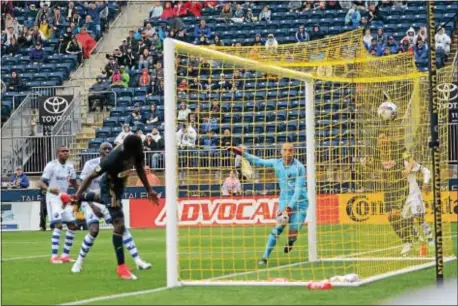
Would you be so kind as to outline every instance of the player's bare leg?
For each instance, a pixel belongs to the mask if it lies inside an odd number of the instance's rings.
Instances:
[[[294,229],[289,229],[288,236],[288,242],[284,247],[284,253],[288,253],[292,251],[293,247],[294,244],[297,239],[298,233],[298,231]]]
[[[120,278],[125,279],[130,279],[135,280],[136,276],[131,273],[125,264],[124,252],[123,243],[123,235],[126,230],[123,217],[118,217],[113,220],[114,231],[113,229],[113,244],[115,251],[118,265],[117,269],[117,273]]]
[[[80,250],[79,255],[71,270],[73,273],[77,273],[81,272],[83,264],[84,259],[90,250],[93,245],[93,244],[99,233],[99,223],[93,223],[89,225],[89,232],[85,237],[83,240]]]

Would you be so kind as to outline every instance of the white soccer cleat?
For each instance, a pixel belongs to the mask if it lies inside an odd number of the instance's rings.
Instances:
[[[146,270],[151,268],[153,266],[150,263],[146,262],[139,258],[136,261],[136,266],[138,270]]]
[[[77,260],[74,264],[71,269],[71,272],[76,273],[77,273],[81,272],[82,268],[82,262],[81,262]]]
[[[404,244],[402,249],[401,251],[401,255],[404,256],[405,256],[410,252],[412,245],[413,244],[408,242]]]

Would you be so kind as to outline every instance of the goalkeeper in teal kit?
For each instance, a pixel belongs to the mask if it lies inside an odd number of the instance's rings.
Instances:
[[[229,147],[228,150],[238,155],[241,155],[253,164],[259,166],[273,168],[280,186],[279,210],[277,213],[277,224],[272,230],[268,238],[267,245],[262,258],[259,263],[263,265],[267,263],[268,258],[276,244],[279,236],[284,230],[287,224],[289,226],[288,241],[284,248],[284,253],[290,253],[297,238],[298,232],[301,228],[306,218],[307,208],[308,204],[305,180],[306,172],[303,164],[294,158],[294,149],[293,145],[289,143],[283,144],[281,152],[282,158],[278,159],[262,159],[244,152],[239,147]]]

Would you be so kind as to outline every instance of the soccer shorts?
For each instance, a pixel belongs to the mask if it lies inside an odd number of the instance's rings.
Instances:
[[[294,211],[291,216],[289,220],[289,228],[290,230],[299,231],[302,227],[305,221],[306,217],[306,211],[305,211],[299,210],[301,211]]]
[[[122,207],[122,203],[121,201],[125,186],[125,180],[117,178],[113,179],[106,174],[102,176],[100,183],[101,190],[100,191],[100,201],[104,204],[109,208]]]
[[[75,222],[75,218],[73,208],[71,205],[66,205],[64,206],[59,196],[51,193],[47,193],[46,198],[47,210],[51,226],[52,225],[58,223],[71,223]]]
[[[96,216],[93,211],[90,205],[86,202],[82,202],[82,206],[84,215],[88,226],[95,223],[99,223],[99,217]],[[111,223],[111,217],[107,207],[105,205],[93,202],[94,205],[98,207],[103,215],[104,220],[105,219],[106,223]]]
[[[407,218],[425,214],[425,206],[422,200],[421,194],[411,194],[413,195],[409,195],[404,206],[403,207],[402,212],[401,214],[403,218]]]

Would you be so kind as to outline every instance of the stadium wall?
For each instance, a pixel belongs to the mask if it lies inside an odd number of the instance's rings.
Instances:
[[[180,194],[179,216],[181,225],[205,227],[212,226],[274,224],[278,201],[278,197],[274,195],[228,197],[230,196],[197,196],[187,197]],[[335,193],[333,194],[322,194],[317,196],[317,224],[387,224],[383,199],[383,193]],[[39,230],[39,216],[41,195],[39,190],[30,189],[26,190],[10,190],[2,191],[2,201],[1,205],[2,219],[2,230],[16,231]],[[165,200],[161,199],[160,206],[154,206],[147,200],[144,188],[133,187],[127,188],[124,194],[123,205],[128,227],[133,228],[165,228]],[[443,199],[443,217],[446,222],[458,222],[458,180],[453,178],[450,182],[450,192],[447,197]],[[426,220],[433,221],[432,202],[432,193],[424,195],[426,207]],[[108,228],[111,226],[101,223],[102,228]],[[163,187],[157,189],[164,192]]]

